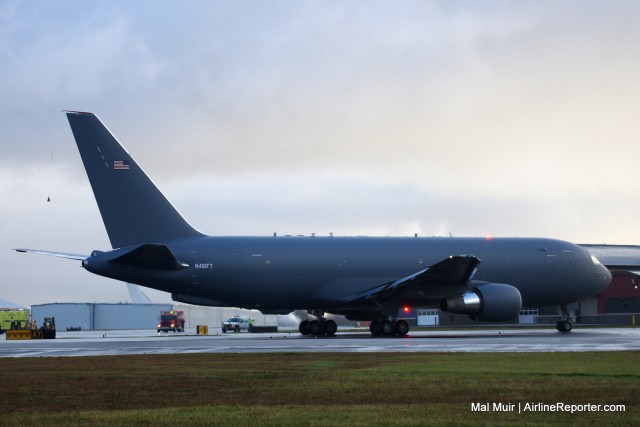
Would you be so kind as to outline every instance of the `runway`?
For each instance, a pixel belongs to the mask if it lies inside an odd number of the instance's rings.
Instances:
[[[367,331],[357,332],[339,332],[336,336],[319,338],[303,336],[296,332],[282,332],[266,334],[223,334],[214,332],[206,336],[197,336],[194,331],[188,331],[184,334],[168,334],[158,335],[153,331],[104,331],[58,332],[58,338],[54,340],[7,341],[4,337],[0,337],[0,357],[33,357],[86,356],[140,354],[285,352],[570,352],[640,350],[640,329],[620,328],[575,329],[569,334],[558,333],[555,329],[497,330],[436,330],[412,332],[408,337],[372,337]]]

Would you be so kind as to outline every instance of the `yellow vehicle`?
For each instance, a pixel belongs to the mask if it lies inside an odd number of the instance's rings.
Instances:
[[[24,327],[19,329],[10,329],[6,331],[6,340],[16,340],[39,339],[56,339],[55,318],[53,317],[45,317],[43,323],[42,327],[38,328],[35,321],[28,321]]]
[[[0,309],[0,334],[4,333],[8,330],[22,329],[27,326],[28,318],[27,311],[23,309]]]

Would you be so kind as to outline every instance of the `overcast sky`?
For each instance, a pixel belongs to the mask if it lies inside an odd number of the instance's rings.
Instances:
[[[12,252],[11,248],[26,247],[86,254],[111,248],[62,109],[96,112],[194,227],[213,235],[329,234],[342,235],[422,235],[550,237],[581,243],[640,244],[640,175],[636,164],[640,153],[640,3],[636,1],[330,1],[194,1],[26,2],[6,0],[0,3],[0,229],[0,298],[26,306],[51,302],[126,302],[126,285],[89,274],[74,261]],[[168,294],[146,291],[154,302],[170,301]]]

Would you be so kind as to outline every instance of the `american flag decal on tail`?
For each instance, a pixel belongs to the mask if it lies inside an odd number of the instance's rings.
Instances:
[[[116,170],[129,170],[129,163],[128,161],[118,160],[114,160],[113,165],[113,169]]]

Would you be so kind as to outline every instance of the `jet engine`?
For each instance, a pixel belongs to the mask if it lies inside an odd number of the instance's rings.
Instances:
[[[444,311],[456,314],[466,314],[476,320],[485,321],[503,321],[510,320],[516,317],[521,309],[522,303],[522,299],[519,290],[511,285],[495,283],[489,283],[476,286],[473,290],[464,293],[460,295],[441,300],[440,308]]]

